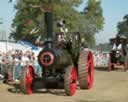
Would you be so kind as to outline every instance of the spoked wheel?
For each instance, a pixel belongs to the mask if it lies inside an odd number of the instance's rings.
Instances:
[[[32,88],[33,81],[34,77],[34,70],[33,66],[28,65],[30,66],[25,66],[22,71],[21,75],[20,84],[22,91],[26,94],[32,94],[33,89]]]
[[[69,66],[66,70],[66,71],[64,79],[64,85],[65,91],[68,96],[71,96],[75,94],[77,86],[77,72],[75,67],[71,66]]]
[[[92,88],[94,80],[94,67],[93,56],[92,52],[83,50],[80,54],[78,65],[78,73],[80,88],[83,89],[88,89]]]

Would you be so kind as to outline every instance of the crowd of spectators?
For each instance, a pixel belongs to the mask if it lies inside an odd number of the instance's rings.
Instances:
[[[34,52],[33,52],[29,50],[24,52],[21,50],[11,50],[7,52],[0,52],[0,63],[5,64],[13,64],[11,63],[18,64],[18,63],[27,64],[29,62],[34,63],[35,59]]]
[[[26,65],[30,64],[34,66],[36,74],[40,76],[42,75],[42,69],[38,63],[37,58],[37,54],[36,54],[31,50],[25,50],[27,51],[19,50],[9,50],[11,51],[3,52],[0,51],[0,76],[1,78],[1,74],[5,74],[6,71],[7,73],[8,69],[10,73],[13,74],[13,77],[10,77],[14,79],[12,80],[16,80],[20,78],[22,68]],[[94,56],[94,65],[97,66],[108,66],[109,60],[109,53],[104,53],[104,52],[100,50],[97,50],[93,52]]]
[[[109,59],[110,57],[109,52],[105,52],[101,50],[98,50],[94,51],[94,63],[95,67],[101,67],[99,66],[106,67],[109,65]]]
[[[9,50],[11,51],[3,52],[0,51],[0,74],[5,75],[6,72],[6,75],[9,71],[11,75],[9,80],[18,80],[20,77],[22,68],[26,65],[30,64],[34,66],[35,70],[36,73],[40,75],[38,76],[41,76],[41,68],[38,63],[37,60],[37,55],[31,50],[24,51],[22,50]]]

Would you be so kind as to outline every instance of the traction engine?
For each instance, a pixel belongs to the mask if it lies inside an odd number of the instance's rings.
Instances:
[[[116,46],[113,46],[113,48],[110,53],[109,64],[108,71],[115,70],[113,69],[120,67],[118,68],[123,67],[124,71],[128,70],[128,53],[127,44],[128,42],[126,37],[124,36],[118,36],[118,34],[116,38],[114,38],[110,39],[110,42],[114,45]]]
[[[68,38],[67,36],[65,41],[60,41],[58,42],[55,36],[58,36],[53,34],[52,21],[53,23],[53,14],[50,12],[45,12],[44,19],[45,17],[45,24],[47,35],[44,45],[45,45],[43,49],[39,54],[38,57],[38,61],[40,65],[42,68],[42,77],[40,78],[36,77],[36,74],[32,65],[28,65],[24,67],[22,73],[21,78],[20,82],[21,81],[20,85],[23,92],[27,94],[31,94],[36,90],[35,86],[37,81],[39,81],[43,84],[42,87],[46,89],[58,89],[60,88],[65,90],[66,95],[70,96],[74,95],[79,84],[80,89],[88,89],[92,88],[94,79],[94,70],[93,55],[91,51],[87,49],[82,48],[81,46],[81,42],[80,35],[78,32],[74,33],[69,37]]]

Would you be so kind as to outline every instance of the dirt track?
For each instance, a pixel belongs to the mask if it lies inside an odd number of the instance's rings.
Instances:
[[[73,97],[66,96],[64,92],[64,90],[50,90],[50,92],[46,93],[48,92],[39,93],[35,93],[31,95],[25,95],[21,93],[14,93],[7,90],[12,88],[13,87],[6,85],[0,84],[0,102],[128,102],[128,71],[126,72],[121,71],[123,70],[115,70],[111,72],[108,72],[105,70],[96,69],[95,72],[95,80],[93,89],[89,90],[82,90],[78,89],[76,93]]]

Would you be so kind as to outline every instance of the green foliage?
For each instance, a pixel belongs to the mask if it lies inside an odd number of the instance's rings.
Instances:
[[[102,12],[101,3],[101,1],[91,0],[89,0],[87,4],[87,7],[84,8],[84,13],[83,11],[84,17],[85,20],[86,18],[85,23],[84,27],[85,26],[84,28],[86,28],[84,32],[86,32],[85,35],[83,35],[87,41],[88,42],[90,43],[91,47],[94,47],[95,41],[95,39],[94,34],[99,32],[99,31],[103,29],[104,19]]]
[[[12,37],[17,40],[22,39],[26,39],[32,42],[32,41],[35,42],[34,40],[36,40],[41,33],[43,37],[45,35],[44,30],[44,14],[43,9],[49,8],[53,8],[54,20],[54,32],[57,32],[56,22],[62,18],[66,20],[67,24],[66,24],[69,30],[69,32],[76,32],[76,31],[81,33],[82,37],[84,37],[91,46],[94,46],[95,44],[95,33],[100,31],[103,27],[103,22],[102,9],[100,5],[101,3],[98,1],[97,3],[96,0],[89,0],[85,6],[85,8],[82,13],[80,12],[76,9],[83,1],[84,0],[18,0],[17,5],[16,3],[15,7],[17,10],[17,12],[14,20],[13,21],[12,27],[16,28],[14,32],[12,32],[11,37]],[[29,40],[28,38],[29,35]]]
[[[118,35],[125,35],[128,39],[128,15],[126,15],[123,17],[123,21],[119,22],[117,26],[118,30]]]

